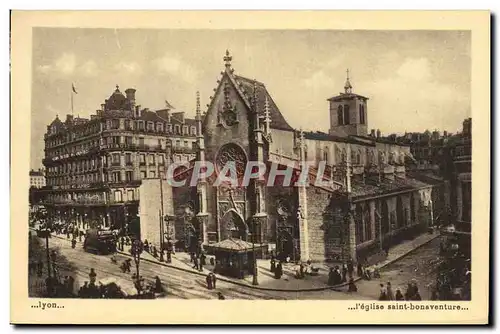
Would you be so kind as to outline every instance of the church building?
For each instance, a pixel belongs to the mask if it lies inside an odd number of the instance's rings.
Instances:
[[[206,246],[232,238],[256,243],[262,251],[259,256],[266,257],[273,252],[279,256],[297,260],[322,262],[339,261],[368,261],[401,240],[411,238],[428,230],[434,219],[434,213],[441,204],[440,181],[424,182],[408,170],[413,162],[409,147],[384,139],[373,130],[368,134],[368,98],[354,93],[348,74],[343,93],[329,98],[330,128],[328,132],[306,132],[292,128],[270,94],[264,83],[238,75],[232,67],[232,56],[226,51],[223,71],[205,112],[201,112],[199,93],[197,97],[196,121],[197,131],[197,158],[191,162],[191,167],[177,170],[175,178],[189,178],[195,161],[208,161],[214,164],[216,171],[220,171],[228,161],[235,161],[238,176],[243,175],[247,161],[257,161],[267,165],[298,166],[302,162],[327,162],[323,172],[314,167],[309,170],[309,183],[302,186],[268,185],[260,179],[251,180],[248,187],[215,186],[208,180],[200,180],[196,186],[173,188],[177,248],[193,250],[201,245]],[[328,186],[317,186],[313,180],[319,176],[329,181]]]

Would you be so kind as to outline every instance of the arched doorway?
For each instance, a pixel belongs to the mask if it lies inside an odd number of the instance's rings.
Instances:
[[[241,215],[237,213],[234,209],[230,209],[229,211],[225,213],[221,220],[221,236],[222,240],[230,238],[241,239],[246,241],[248,234],[248,228]]]

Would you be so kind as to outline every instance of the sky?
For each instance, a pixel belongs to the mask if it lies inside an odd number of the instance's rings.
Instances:
[[[227,48],[233,57],[232,66],[237,74],[263,82],[283,114],[292,127],[307,130],[328,131],[329,121],[328,98],[342,92],[348,68],[354,93],[369,97],[367,109],[368,129],[379,129],[384,134],[434,130],[456,132],[460,130],[463,119],[470,116],[471,64],[470,31],[413,31],[269,30],[170,30],[34,28],[33,33],[31,155],[31,168],[42,168],[44,142],[43,137],[47,127],[57,115],[63,120],[71,111],[71,84],[75,85],[78,94],[74,95],[73,108],[75,116],[90,117],[112,93],[118,84],[122,93],[128,88],[135,88],[137,104],[152,110],[163,108],[166,100],[178,110],[194,118],[196,102],[196,91],[200,91],[202,109],[206,109],[224,66],[223,57]]]

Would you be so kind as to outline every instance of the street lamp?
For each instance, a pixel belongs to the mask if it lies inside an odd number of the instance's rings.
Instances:
[[[133,257],[136,265],[136,272],[137,284],[140,284],[139,268],[140,262],[140,255],[142,254],[144,245],[143,244],[141,240],[137,239],[135,239],[132,244],[131,251]]]
[[[171,241],[170,228],[170,223],[175,220],[175,216],[173,215],[167,214],[163,217],[167,225],[167,230],[162,236],[162,238],[167,237],[167,242],[166,246],[167,254],[167,263],[171,263],[171,255],[173,250],[173,246]]]
[[[257,260],[255,248],[255,244],[257,235],[257,225],[260,224],[261,219],[263,219],[267,217],[268,216],[264,213],[256,213],[253,217],[252,221],[253,221],[252,243],[253,263],[253,277],[252,284],[255,285],[259,285],[258,280],[258,275]]]

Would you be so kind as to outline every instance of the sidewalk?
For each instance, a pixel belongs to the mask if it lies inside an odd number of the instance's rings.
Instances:
[[[237,279],[225,276],[217,275],[217,279],[226,282],[254,289],[274,291],[292,292],[309,291],[336,290],[345,287],[347,283],[331,286],[327,286],[328,274],[328,267],[322,264],[315,264],[320,267],[319,276],[307,276],[303,279],[294,279],[296,264],[283,264],[283,275],[281,279],[275,279],[273,273],[270,272],[270,264],[269,260],[257,260],[258,274],[258,279],[259,285],[256,286],[252,284],[253,277],[251,275],[241,279]],[[213,266],[208,263],[211,256],[207,256],[207,264],[201,272],[194,269],[188,253],[180,252],[173,254],[171,263],[161,262],[150,253],[144,252],[141,255],[141,260],[190,273],[204,277],[213,270]],[[412,240],[401,243],[391,248],[386,259],[369,268],[376,266],[380,269],[398,260],[431,241],[440,236],[437,231],[433,234],[424,233]],[[130,246],[125,245],[123,251],[118,251],[117,253],[131,257]],[[54,237],[70,241],[65,235],[57,235],[53,233]],[[355,277],[354,282],[361,280],[361,277]]]
[[[250,275],[243,279],[239,279],[217,275],[219,280],[254,289],[277,291],[318,291],[330,289],[334,290],[346,286],[346,283],[334,286],[327,286],[329,268],[320,264],[319,276],[307,276],[303,279],[294,279],[296,264],[284,264],[283,269],[284,273],[281,279],[275,279],[273,274],[270,270],[270,260],[257,260],[258,274],[258,279],[259,285],[256,286],[252,284],[253,277]],[[193,264],[190,261],[190,254],[183,252],[178,252],[172,255],[172,263],[161,262],[149,253],[143,252],[140,259],[150,262],[202,276],[205,276],[214,269],[209,262],[211,256],[207,256],[207,264],[201,272],[193,268]],[[401,243],[391,248],[386,259],[369,268],[376,266],[380,269],[396,261],[438,237],[439,233],[431,234],[424,233],[412,240]],[[119,253],[130,256],[130,246],[125,246],[123,252],[119,250]],[[359,281],[361,277],[356,277],[354,281]]]

